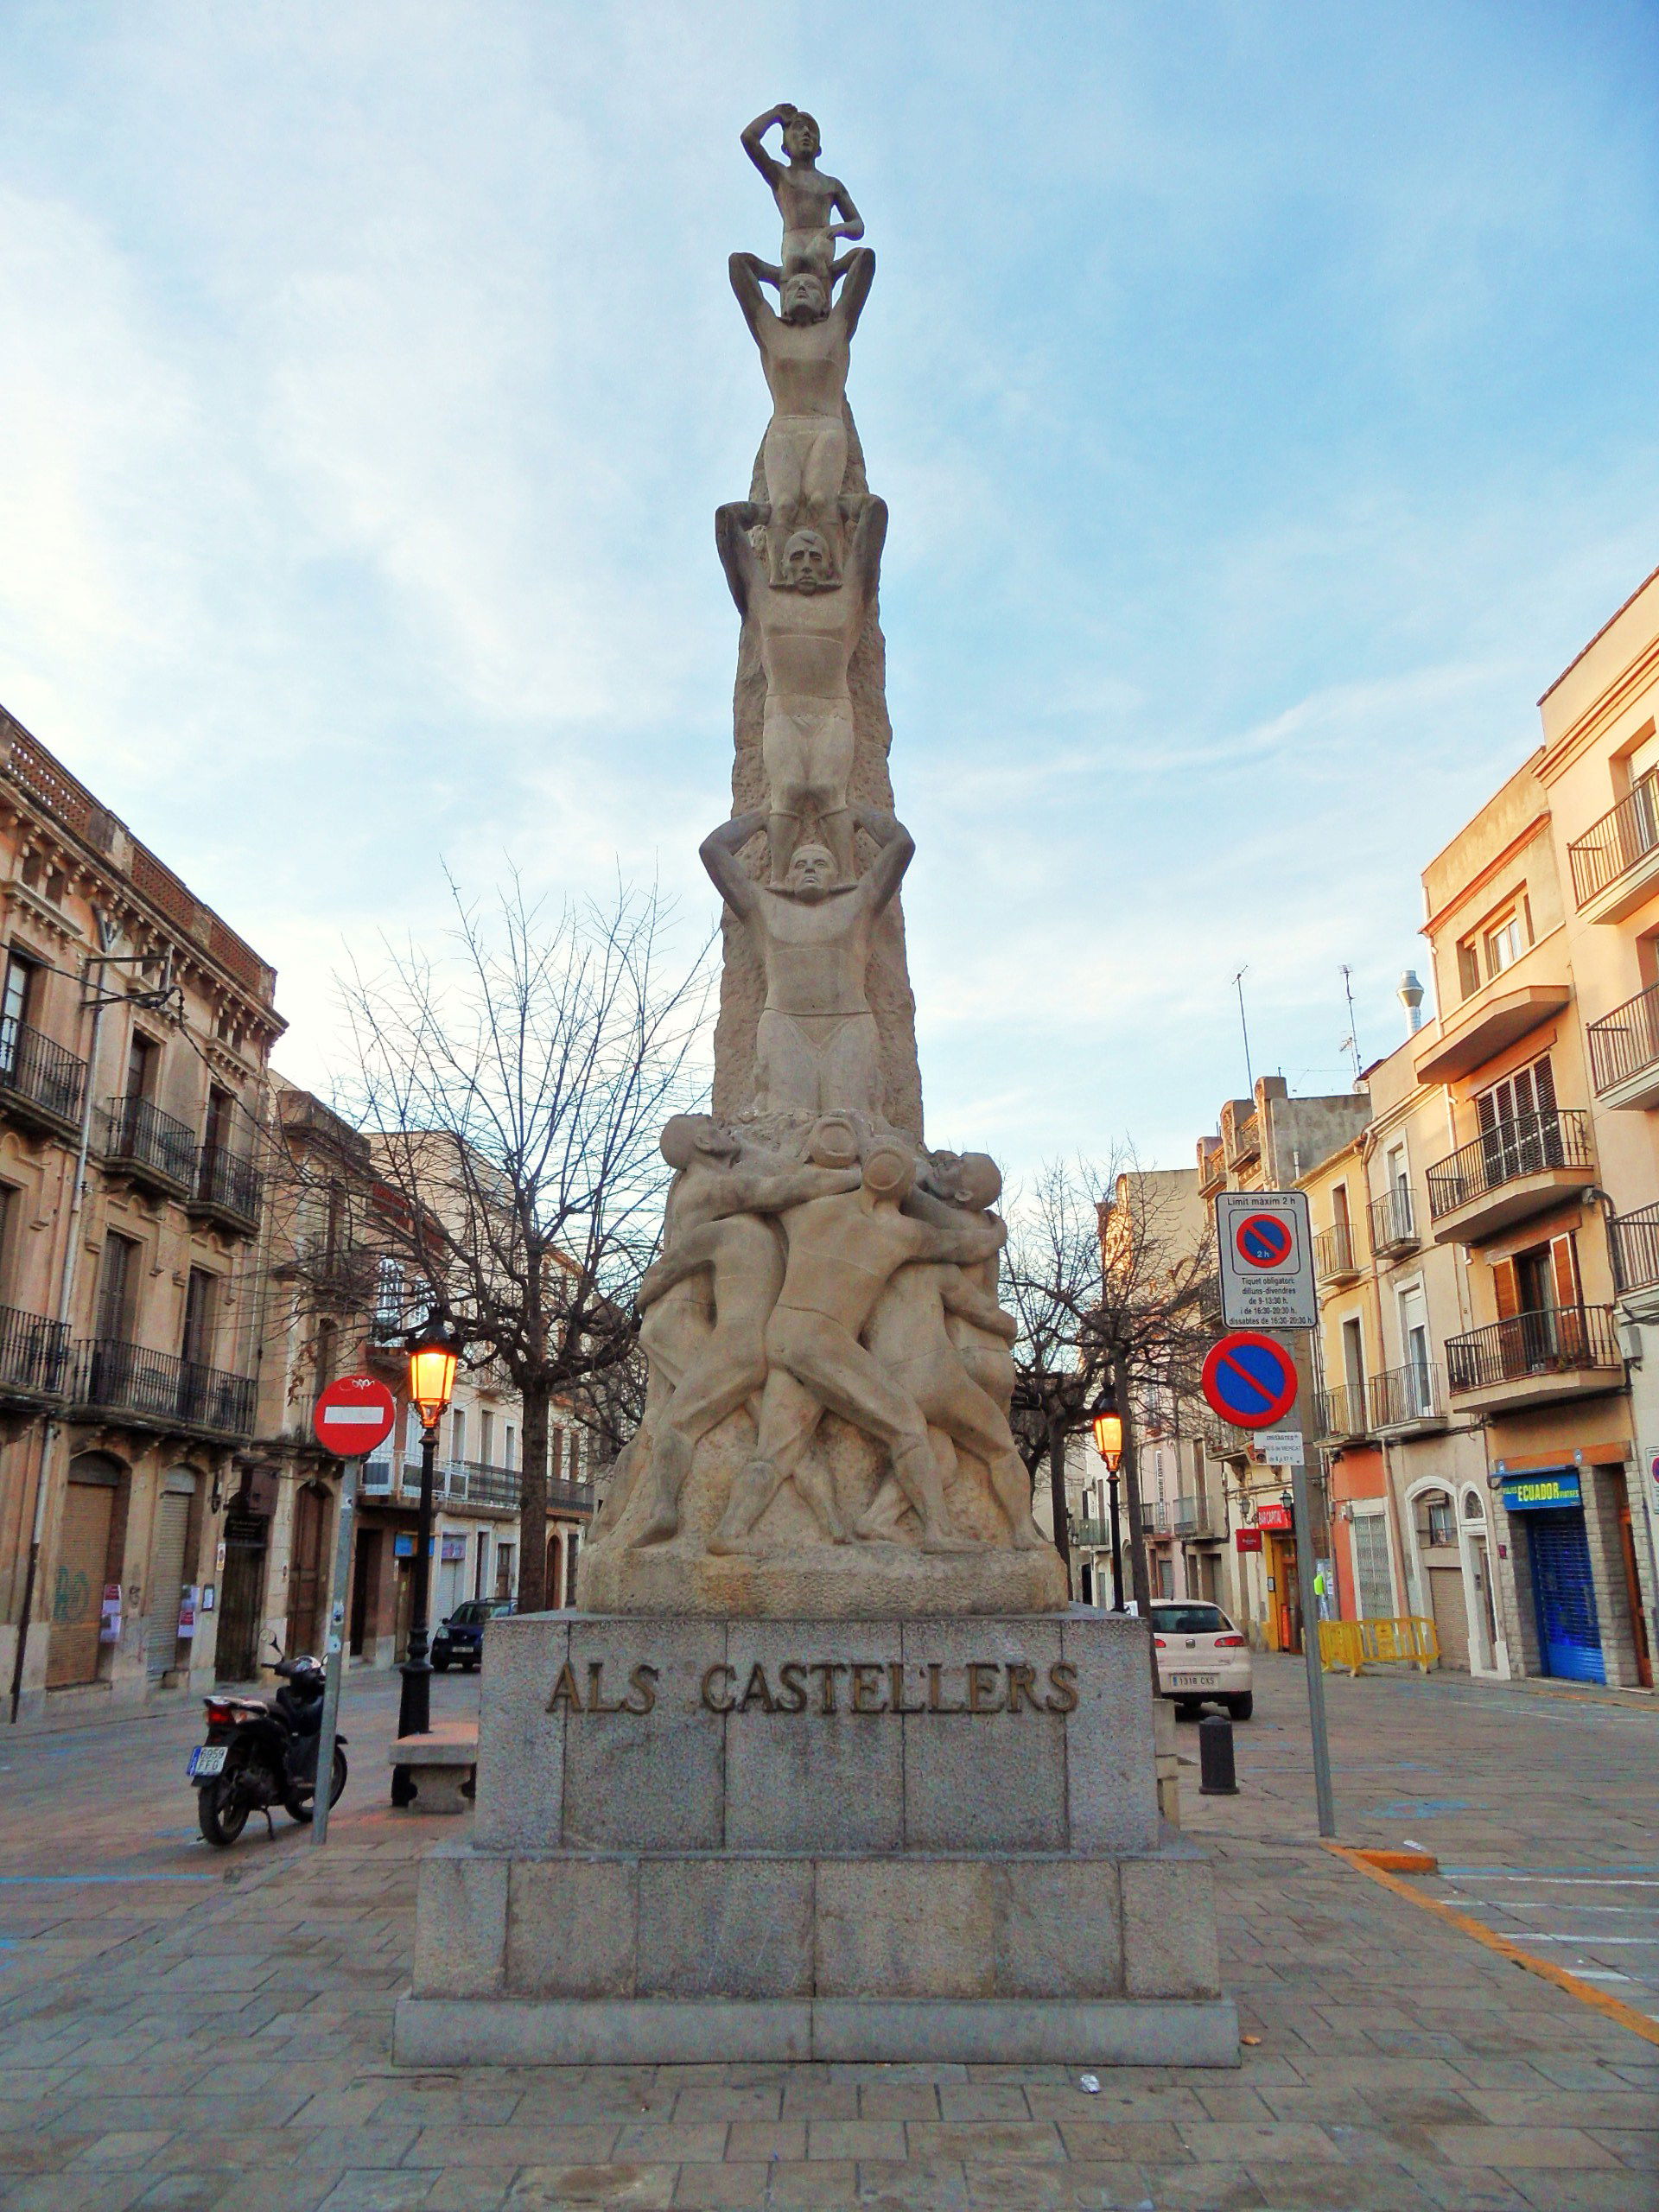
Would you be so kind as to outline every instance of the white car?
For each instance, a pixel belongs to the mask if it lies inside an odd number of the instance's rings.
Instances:
[[[1224,1706],[1235,1720],[1249,1719],[1253,1711],[1252,1659],[1247,1639],[1216,1604],[1195,1600],[1154,1600],[1150,1607],[1160,1690],[1186,1717],[1195,1717],[1205,1702]]]

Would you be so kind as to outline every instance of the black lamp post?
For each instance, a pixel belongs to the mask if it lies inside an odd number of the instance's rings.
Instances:
[[[420,1419],[423,1430],[421,1473],[409,1642],[402,1674],[398,1736],[424,1735],[429,1728],[429,1595],[435,1466],[440,1422],[452,1396],[461,1345],[454,1331],[435,1314],[410,1338],[409,1398]],[[408,1770],[399,1766],[393,1770],[393,1803],[401,1805],[412,1801]]]
[[[1122,1423],[1116,1410],[1104,1406],[1094,1416],[1093,1429],[1096,1448],[1107,1467],[1109,1478],[1109,1506],[1113,1578],[1114,1611],[1122,1611],[1118,1480],[1122,1446]]]

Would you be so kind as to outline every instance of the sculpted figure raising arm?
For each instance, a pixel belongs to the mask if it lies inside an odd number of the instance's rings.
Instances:
[[[844,185],[816,168],[822,141],[815,118],[790,104],[781,103],[747,125],[740,135],[745,150],[772,190],[783,223],[781,267],[773,278],[781,283],[794,270],[807,269],[828,281],[837,272],[833,244],[838,238],[857,240],[864,235],[864,224]],[[783,166],[768,153],[763,140],[773,125],[782,125],[782,144],[789,163]],[[837,224],[830,220],[836,213],[843,219]]]
[[[894,895],[914,851],[913,840],[893,817],[859,808],[855,816],[880,847],[868,873],[855,885],[836,885],[834,858],[824,846],[798,847],[784,884],[775,887],[748,877],[737,855],[766,821],[757,811],[735,817],[710,834],[700,849],[705,866],[728,906],[747,922],[764,969],[767,993],[757,1028],[757,1111],[878,1112],[880,1077],[877,1030],[865,990],[874,920]]]

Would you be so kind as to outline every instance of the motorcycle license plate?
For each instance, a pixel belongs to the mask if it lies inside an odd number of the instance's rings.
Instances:
[[[1218,1677],[1215,1674],[1177,1673],[1173,1677],[1173,1686],[1179,1688],[1204,1688],[1215,1687]]]
[[[188,1778],[194,1780],[220,1773],[224,1768],[228,1746],[221,1745],[198,1746],[191,1754],[188,1770]]]

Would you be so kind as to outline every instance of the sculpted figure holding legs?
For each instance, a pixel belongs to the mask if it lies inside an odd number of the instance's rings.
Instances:
[[[771,1154],[758,1160],[746,1160],[737,1138],[707,1116],[681,1116],[670,1120],[660,1140],[664,1157],[678,1170],[662,1255],[646,1273],[638,1302],[647,1319],[687,1279],[709,1270],[714,1309],[712,1328],[690,1347],[656,1436],[649,1471],[652,1516],[634,1541],[641,1546],[665,1540],[678,1530],[678,1499],[697,1441],[763,1387],[766,1371],[762,1334],[785,1274],[782,1239],[766,1217],[813,1198],[858,1189],[860,1179],[850,1131],[843,1126],[840,1164],[790,1166]]]
[[[861,239],[865,226],[843,184],[816,168],[822,141],[815,118],[784,102],[749,124],[740,136],[744,149],[772,189],[783,224],[781,267],[771,276],[779,284],[791,274],[802,270],[817,275],[827,285],[842,267],[833,257],[836,239]],[[782,125],[782,143],[789,165],[781,165],[768,153],[763,140],[774,124]],[[837,225],[830,219],[838,213],[843,219]]]
[[[836,589],[829,542],[816,530],[799,530],[789,538],[783,555],[786,589],[774,585],[750,537],[758,511],[747,503],[733,503],[716,512],[716,543],[738,610],[756,615],[766,686],[761,747],[768,788],[769,874],[774,884],[782,880],[795,849],[805,808],[817,811],[821,836],[835,855],[840,880],[852,878],[854,825],[847,796],[855,740],[848,672],[876,594],[888,512],[883,500],[864,496],[858,504],[840,588]]]
[[[875,257],[868,248],[858,248],[849,257],[846,276],[832,305],[829,280],[806,269],[783,276],[779,313],[772,311],[761,291],[763,264],[752,254],[734,253],[728,261],[732,285],[759,349],[774,407],[762,449],[769,513],[767,529],[772,583],[786,582],[785,564],[793,534],[803,528],[816,531],[825,542],[831,585],[839,582],[840,498],[849,451],[843,407],[852,339],[873,283]]]
[[[766,1327],[765,1346],[768,1366],[754,1458],[740,1475],[709,1549],[726,1553],[754,1549],[753,1527],[785,1479],[802,1475],[801,1455],[827,1409],[878,1438],[891,1452],[893,1474],[921,1522],[923,1549],[947,1554],[979,1548],[951,1529],[925,1418],[914,1401],[857,1340],[885,1287],[899,1269],[915,1261],[972,1265],[1000,1249],[1007,1235],[1001,1223],[956,1214],[938,1225],[900,1212],[914,1179],[911,1152],[895,1142],[880,1142],[864,1158],[861,1188],[853,1194],[818,1198],[791,1210],[783,1217],[789,1255],[784,1283]]]
[[[951,1337],[950,1319],[999,1342],[1005,1357],[1017,1325],[976,1278],[995,1267],[994,1250],[975,1265],[912,1262],[897,1270],[875,1306],[865,1338],[870,1353],[918,1405],[931,1428],[983,1462],[1018,1549],[1043,1549],[1048,1543],[1031,1516],[1031,1480],[1014,1442],[1004,1411],[969,1374]],[[906,1203],[910,1210],[929,1223],[948,1224],[965,1212],[982,1220],[1001,1191],[1001,1173],[988,1155],[969,1154],[959,1160],[949,1205],[917,1191]],[[861,1536],[884,1534],[898,1502],[896,1473],[887,1476],[858,1527]]]
[[[746,921],[764,967],[767,995],[757,1027],[755,1107],[758,1113],[850,1111],[873,1116],[880,1111],[880,1076],[876,1026],[865,991],[874,923],[897,891],[915,849],[908,834],[893,817],[860,807],[855,817],[880,847],[868,873],[855,884],[837,884],[834,858],[823,846],[798,848],[784,884],[776,887],[756,881],[742,868],[738,855],[766,820],[759,811],[734,817],[704,839],[700,856],[727,904]]]

